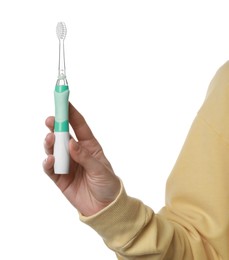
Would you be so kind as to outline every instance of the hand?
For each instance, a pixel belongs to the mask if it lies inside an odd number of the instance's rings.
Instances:
[[[110,204],[117,196],[120,190],[120,183],[119,178],[115,175],[111,166],[104,154],[102,148],[94,136],[82,115],[69,103],[69,121],[73,129],[78,141],[73,138],[70,139],[69,144],[69,150],[71,159],[70,166],[70,173],[61,175],[54,174],[54,168],[53,170],[54,163],[53,148],[55,137],[53,131],[54,121],[54,117],[48,117],[45,122],[47,127],[52,131],[45,138],[44,146],[46,154],[48,155],[46,159],[43,163],[43,169],[59,188],[76,209],[84,216],[90,216],[98,212]]]

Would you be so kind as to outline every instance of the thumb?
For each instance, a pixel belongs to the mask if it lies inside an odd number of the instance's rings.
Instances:
[[[80,165],[87,171],[91,172],[100,171],[102,166],[100,162],[90,154],[88,150],[83,147],[77,142],[72,138],[69,142],[69,149],[70,155],[73,160]]]

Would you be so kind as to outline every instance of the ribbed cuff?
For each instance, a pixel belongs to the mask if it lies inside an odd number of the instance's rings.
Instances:
[[[121,189],[119,194],[115,201],[114,201],[108,206],[93,216],[87,217],[80,215],[80,220],[91,227],[102,237],[104,241],[110,248],[115,249],[123,247],[133,238],[134,238],[139,231],[145,224],[146,219],[152,214],[152,210],[146,206],[140,201],[131,197],[127,196],[127,195],[121,181]]]

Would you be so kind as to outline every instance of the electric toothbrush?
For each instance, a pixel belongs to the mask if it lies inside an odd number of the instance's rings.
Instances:
[[[66,26],[64,22],[58,22],[56,29],[56,33],[59,40],[59,57],[58,78],[56,84],[54,93],[55,107],[55,115],[54,130],[55,138],[54,149],[53,154],[55,159],[54,166],[54,174],[69,174],[69,164],[70,160],[69,153],[69,140],[70,138],[69,131],[68,110],[69,106],[68,102],[69,94],[69,90],[68,83],[66,78],[65,59],[64,46],[64,42],[67,32]]]

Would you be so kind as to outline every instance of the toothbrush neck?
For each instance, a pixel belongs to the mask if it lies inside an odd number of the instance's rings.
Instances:
[[[58,79],[65,79],[66,77],[65,61],[64,45],[64,41],[65,40],[61,39],[59,41],[59,60],[58,75]]]

